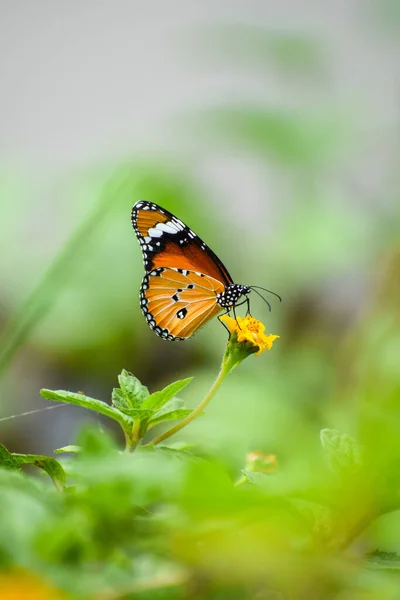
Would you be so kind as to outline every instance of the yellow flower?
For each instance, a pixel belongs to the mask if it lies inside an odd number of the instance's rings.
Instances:
[[[247,453],[246,458],[246,470],[252,472],[267,473],[267,474],[276,472],[278,467],[276,455],[272,454],[265,454],[259,451],[255,451]]]
[[[249,343],[251,351],[257,350],[256,356],[268,348],[269,351],[272,347],[274,340],[280,337],[280,336],[269,334],[267,335],[264,333],[265,329],[265,325],[250,315],[243,317],[232,318],[227,315],[223,315],[219,318],[226,324],[230,333],[230,339],[234,333],[235,334],[238,344]]]
[[[0,574],[0,596],[1,600],[20,600],[24,598],[31,600],[67,600],[66,596],[50,584],[35,575],[29,573],[21,570],[15,570],[8,573],[4,573]]]

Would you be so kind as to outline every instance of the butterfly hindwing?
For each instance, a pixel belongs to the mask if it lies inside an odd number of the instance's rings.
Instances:
[[[145,201],[138,201],[133,208],[131,217],[133,226],[142,249],[145,269],[146,273],[158,267],[180,268],[204,274],[220,281],[226,286],[232,283],[232,278],[222,263],[207,245],[188,227],[179,219],[166,210],[153,203]]]
[[[164,267],[159,267],[146,274],[142,282],[140,297],[141,309],[147,320],[149,325],[160,337],[170,340],[184,340],[190,337],[211,318],[215,316],[221,311],[221,307],[216,301],[216,295],[224,291],[224,285],[219,281],[207,275],[183,269]]]

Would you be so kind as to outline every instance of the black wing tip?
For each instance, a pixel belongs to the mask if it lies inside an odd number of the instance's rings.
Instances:
[[[145,200],[138,200],[133,206],[131,212],[132,219],[140,209],[149,210],[160,211],[161,213],[173,216],[172,213],[170,213],[165,209],[159,205],[154,202]]]
[[[165,210],[165,209],[156,203],[148,200],[141,199],[141,200],[136,201],[132,209],[132,211],[134,210],[138,210],[145,207],[154,210]]]
[[[149,204],[149,202],[144,200],[139,200],[137,201],[136,201],[131,210],[131,215],[132,217],[136,214],[138,210],[144,206]]]

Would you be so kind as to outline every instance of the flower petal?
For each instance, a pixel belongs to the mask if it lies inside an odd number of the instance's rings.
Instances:
[[[279,338],[279,336],[271,334],[265,335],[265,325],[250,315],[243,317],[232,318],[227,315],[222,315],[221,319],[226,325],[230,333],[230,341],[232,338],[232,334],[235,334],[234,339],[237,344],[249,344],[249,353],[253,353],[257,350],[256,356],[258,355],[266,349],[270,350],[275,339]]]

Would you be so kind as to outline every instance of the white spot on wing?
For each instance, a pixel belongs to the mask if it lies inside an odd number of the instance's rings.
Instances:
[[[148,231],[148,236],[150,236],[150,239],[156,237],[158,237],[157,238],[162,236],[163,232],[155,228],[150,228]]]
[[[172,222],[168,222],[166,223],[159,223],[156,225],[156,229],[161,230],[159,231],[164,232],[174,234],[177,232],[177,227],[173,224],[170,223]]]
[[[174,217],[172,221],[174,225],[177,229],[178,229],[182,231],[185,227],[183,223],[177,219],[175,218]]]

